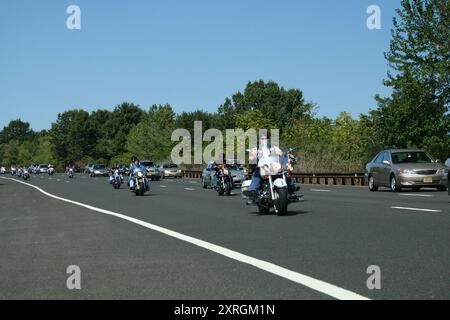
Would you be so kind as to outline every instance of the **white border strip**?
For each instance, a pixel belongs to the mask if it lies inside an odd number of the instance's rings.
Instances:
[[[257,268],[294,282],[337,299],[344,300],[369,300],[371,299],[350,291],[328,283],[299,273],[282,267],[269,262],[254,258],[226,248],[198,239],[140,220],[121,214],[99,208],[78,202],[53,195],[34,185],[10,178],[0,177],[0,178],[14,181],[34,188],[45,195],[52,198],[82,207],[94,211],[119,218],[136,224],[197,246],[237,261],[251,265]]]
[[[394,206],[390,208],[394,209],[405,210],[411,211],[415,211],[430,212],[443,212],[440,210],[425,209],[417,208],[399,207],[394,207]]]

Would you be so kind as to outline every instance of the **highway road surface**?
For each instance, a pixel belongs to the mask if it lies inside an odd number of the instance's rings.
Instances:
[[[27,182],[7,176],[0,177],[0,299],[450,299],[450,198],[446,192],[426,191],[393,193],[389,191],[369,192],[367,188],[307,185],[301,186],[306,202],[291,204],[288,216],[259,215],[255,207],[245,206],[238,189],[231,197],[219,197],[215,191],[202,189],[200,180],[164,180],[151,183],[151,191],[144,197],[137,197],[124,187],[115,191],[105,178],[90,178],[78,173],[73,180],[62,174],[49,175],[34,175]],[[79,266],[81,289],[69,290],[67,266]]]

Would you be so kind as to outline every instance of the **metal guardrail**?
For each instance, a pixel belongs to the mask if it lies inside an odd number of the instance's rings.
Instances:
[[[364,173],[353,173],[355,174],[347,173],[296,173],[292,176],[296,179],[296,183],[305,184],[332,185],[364,186],[368,185],[367,184],[366,178]],[[183,177],[197,179],[202,179],[202,171],[196,171],[184,170],[183,173]]]

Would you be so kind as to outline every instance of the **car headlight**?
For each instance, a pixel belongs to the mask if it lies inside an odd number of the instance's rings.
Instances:
[[[415,174],[414,170],[408,169],[402,169],[401,168],[400,173],[405,174]]]
[[[444,176],[448,175],[449,171],[449,169],[445,168],[443,168],[439,170],[438,173],[440,175]]]

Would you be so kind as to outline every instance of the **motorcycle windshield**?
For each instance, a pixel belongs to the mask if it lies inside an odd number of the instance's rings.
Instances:
[[[286,159],[277,155],[269,155],[271,156],[259,158],[258,166],[260,167],[261,175],[266,176],[264,175],[269,175],[271,176],[280,174],[281,171],[285,168],[286,164]]]

